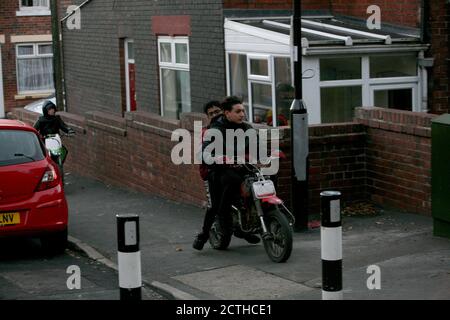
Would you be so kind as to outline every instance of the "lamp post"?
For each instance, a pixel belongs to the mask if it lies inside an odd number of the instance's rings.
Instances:
[[[296,222],[294,227],[295,231],[301,231],[307,229],[308,223],[308,170],[309,166],[308,162],[309,146],[308,117],[307,109],[303,100],[302,89],[302,64],[301,41],[301,0],[293,0],[294,12],[291,25],[292,58],[294,63],[294,76],[295,98],[291,106],[290,112],[291,116],[291,176],[291,206],[295,216]]]

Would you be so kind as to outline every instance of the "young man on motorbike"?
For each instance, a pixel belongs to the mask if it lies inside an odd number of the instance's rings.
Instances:
[[[242,172],[235,168],[226,164],[220,164],[220,160],[208,168],[214,176],[212,195],[213,195],[213,203],[214,218],[216,214],[223,221],[222,226],[229,222],[230,212],[233,200],[239,196],[240,186],[244,179]],[[215,129],[220,131],[222,135],[224,143],[223,150],[227,150],[226,132],[228,129],[233,130],[242,129],[244,132],[248,130],[253,130],[252,126],[245,122],[245,109],[240,99],[236,97],[228,97],[222,102],[221,107],[223,111],[223,115],[211,124],[211,129]],[[201,237],[197,237],[193,247],[201,251],[209,236],[204,231]],[[260,242],[260,238],[252,234],[244,234],[246,235],[234,234],[237,236],[245,239],[250,243],[254,244]],[[213,141],[207,140],[203,142],[202,150],[204,151],[208,145]],[[217,159],[223,158],[223,155],[211,155]],[[247,152],[249,146],[244,146]],[[232,146],[235,151],[237,146]],[[234,144],[234,141],[228,142]]]

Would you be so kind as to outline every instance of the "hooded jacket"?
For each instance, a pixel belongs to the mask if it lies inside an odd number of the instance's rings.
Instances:
[[[61,118],[60,116],[56,115],[49,115],[49,109],[53,107],[56,111],[56,107],[53,102],[47,101],[43,107],[43,116],[41,116],[35,124],[34,128],[44,137],[51,134],[59,134],[59,129],[68,134],[70,130]]]

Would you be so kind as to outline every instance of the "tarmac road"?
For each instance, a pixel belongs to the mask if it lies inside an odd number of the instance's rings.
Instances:
[[[83,253],[68,249],[62,255],[47,257],[41,249],[40,241],[36,239],[0,239],[0,286],[0,300],[119,300],[118,276],[117,272],[100,263],[87,258]],[[67,283],[73,272],[67,273],[69,266],[78,266],[80,271],[80,289],[73,288],[76,284],[74,278],[70,279],[69,284],[73,289],[69,289]],[[148,289],[143,289],[143,299],[150,300],[159,300],[164,298],[160,295]]]

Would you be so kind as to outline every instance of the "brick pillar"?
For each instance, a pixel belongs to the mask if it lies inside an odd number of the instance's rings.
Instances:
[[[439,0],[435,1],[429,1],[429,16],[425,19],[428,25],[430,38],[431,38],[431,48],[428,55],[435,58],[434,65],[431,71],[430,96],[430,106],[431,112],[440,114],[449,112],[449,88],[448,84],[449,74],[449,52],[448,48],[449,44],[449,23],[450,5],[444,0]]]

